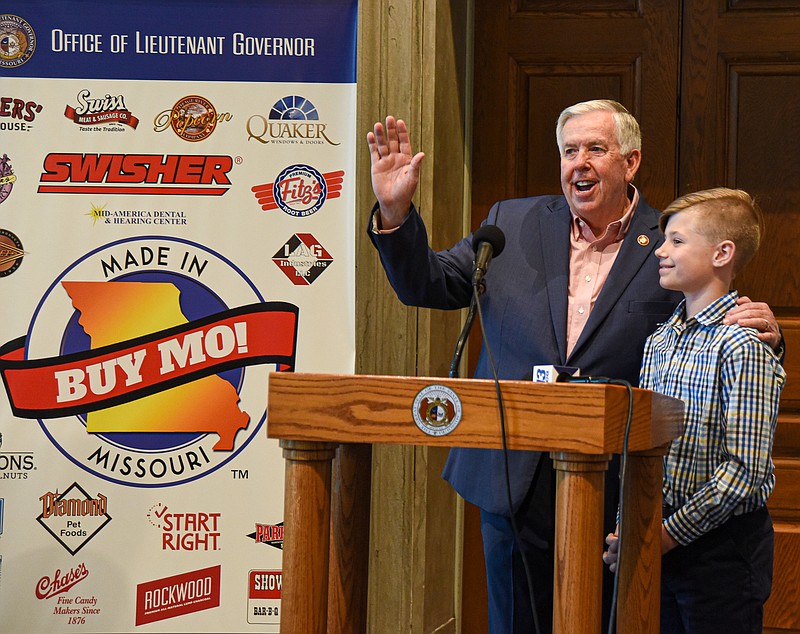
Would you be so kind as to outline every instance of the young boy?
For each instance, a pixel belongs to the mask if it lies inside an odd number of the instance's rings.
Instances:
[[[661,633],[761,633],[764,604],[771,591],[774,534],[766,503],[775,483],[771,454],[780,394],[786,375],[773,351],[758,339],[753,329],[723,324],[723,315],[736,304],[737,292],[729,290],[733,280],[758,249],[764,222],[756,202],[744,191],[718,188],[681,196],[664,211],[659,222],[666,241],[654,252],[660,261],[660,285],[683,293],[685,298],[670,318],[647,339],[639,386],[682,399],[686,405],[684,434],[672,442],[664,460],[662,550]],[[613,536],[609,536],[609,554],[616,550]],[[617,558],[606,555],[607,564]]]

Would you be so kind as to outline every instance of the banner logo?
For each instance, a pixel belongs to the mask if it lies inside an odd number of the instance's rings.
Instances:
[[[279,616],[282,582],[282,570],[250,570],[248,580],[248,624],[276,624],[280,622]]]
[[[136,600],[136,626],[163,620],[218,607],[220,603],[220,587],[221,565],[211,567],[155,580],[137,585]]]
[[[221,513],[217,512],[170,512],[167,506],[161,503],[157,503],[149,509],[147,514],[148,520],[151,524],[162,531],[161,549],[165,551],[214,551],[220,549],[219,540],[221,534],[219,528]]]
[[[326,133],[327,124],[319,122],[319,114],[317,109],[311,101],[299,95],[290,95],[281,99],[274,104],[267,119],[261,115],[252,115],[248,120],[246,126],[248,136],[247,140],[255,139],[261,143],[320,145],[325,143],[335,146],[341,144],[330,139]]]
[[[218,113],[212,103],[206,98],[196,95],[182,97],[170,110],[165,110],[158,114],[154,121],[154,131],[162,132],[170,128],[181,139],[192,142],[202,141],[209,137],[214,131],[218,122],[230,121],[233,116],[229,113]]]
[[[36,586],[35,593],[38,599],[45,600],[68,591],[74,586],[88,577],[89,572],[84,562],[65,572],[58,568],[52,576],[45,576],[41,577]],[[59,598],[58,605],[68,605],[72,603],[71,599],[63,598]],[[56,613],[70,614],[74,612],[62,612],[56,607]],[[68,610],[71,608],[63,608]],[[80,611],[76,610],[76,614]]]
[[[331,256],[311,233],[297,233],[292,236],[273,257],[273,261],[290,280],[293,284],[307,286],[313,283],[327,268],[333,261]]]
[[[13,185],[16,180],[16,177],[13,173],[8,155],[4,153],[0,159],[0,204],[8,198],[13,188]]]
[[[113,96],[107,93],[104,97],[92,98],[89,89],[83,89],[77,95],[78,104],[75,108],[67,104],[64,115],[76,124],[83,126],[104,126],[103,131],[121,131],[125,129],[117,125],[107,125],[117,123],[126,125],[135,129],[139,122],[126,107],[123,95]]]
[[[20,240],[14,233],[4,229],[0,229],[0,278],[10,275],[16,271],[21,265],[23,258],[26,253]]]
[[[283,169],[274,182],[251,187],[263,211],[280,208],[285,214],[296,217],[307,217],[317,212],[328,198],[333,199],[341,195],[344,172],[340,170],[323,174],[310,165],[296,164]]]
[[[258,544],[265,544],[281,550],[283,549],[284,531],[284,525],[282,521],[281,523],[273,525],[269,524],[261,524],[257,523],[255,532],[246,536],[252,539]]]
[[[10,14],[0,14],[0,68],[16,68],[27,62],[33,55],[36,45],[36,36],[30,24],[25,20],[18,16]]]
[[[79,484],[73,483],[64,493],[46,492],[39,499],[42,504],[42,512],[36,520],[73,556],[79,551],[101,530],[112,520],[111,516],[107,514],[108,501],[105,495],[98,493],[96,498],[92,498]]]
[[[294,370],[299,308],[284,302],[264,302],[253,283],[232,263],[204,246],[179,238],[149,237],[120,240],[95,250],[74,263],[53,282],[36,309],[27,335],[0,347],[0,370],[14,416],[37,419],[48,438],[67,458],[90,473],[116,483],[140,487],[170,486],[200,478],[222,467],[246,447],[262,427],[266,413],[264,392],[269,371]]]
[[[233,157],[222,155],[173,155],[49,153],[44,160],[44,171],[40,176],[39,193],[74,194],[123,194],[148,195],[220,196],[225,194],[232,185],[228,175],[233,168]]]

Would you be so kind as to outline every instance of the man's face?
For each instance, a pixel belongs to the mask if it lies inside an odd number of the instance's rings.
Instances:
[[[607,224],[622,217],[628,204],[627,188],[639,167],[641,155],[639,150],[633,150],[627,158],[620,153],[612,112],[596,111],[570,118],[564,126],[562,133],[563,148],[561,158],[561,179],[562,189],[570,207],[577,215],[586,221],[595,232],[599,229],[601,234]]]

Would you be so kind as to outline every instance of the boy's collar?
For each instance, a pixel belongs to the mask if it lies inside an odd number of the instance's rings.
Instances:
[[[737,290],[732,290],[715,300],[704,308],[688,321],[695,321],[701,325],[709,325],[720,322],[726,313],[736,306],[736,302],[739,296]],[[674,325],[686,323],[685,312],[685,307],[686,301],[684,298],[677,307],[668,323]]]

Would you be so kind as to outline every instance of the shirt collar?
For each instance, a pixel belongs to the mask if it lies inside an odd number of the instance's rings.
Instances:
[[[621,218],[610,223],[601,237],[596,237],[586,222],[581,219],[570,209],[572,218],[571,227],[573,240],[585,240],[598,250],[604,248],[610,244],[621,241],[625,236],[630,226],[633,215],[639,201],[639,191],[630,183],[628,189],[628,196],[629,204]]]
[[[713,325],[721,322],[725,314],[736,306],[736,302],[739,296],[737,290],[731,290],[704,308],[689,321],[694,321],[703,326]],[[684,298],[676,308],[673,314],[668,321],[667,324],[675,328],[685,323],[685,305],[686,301]]]

